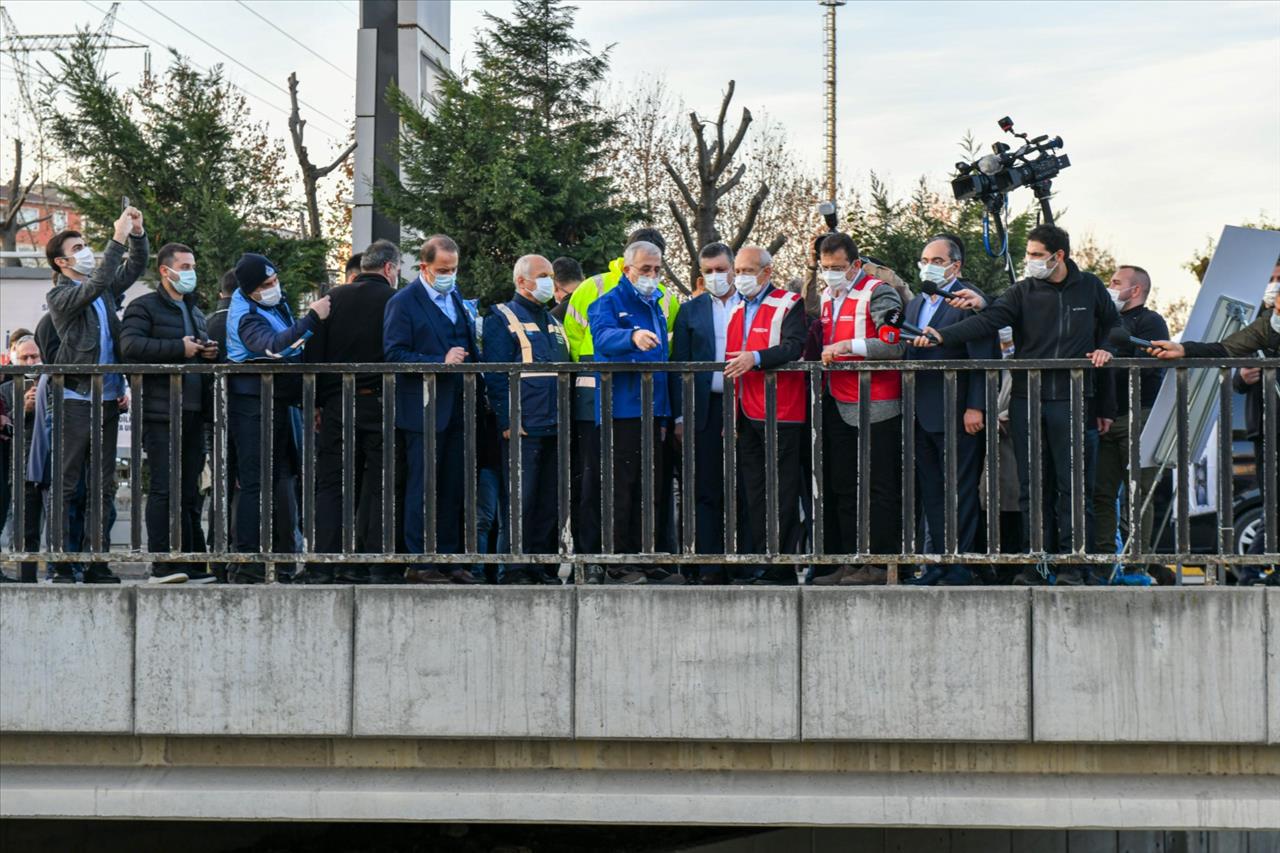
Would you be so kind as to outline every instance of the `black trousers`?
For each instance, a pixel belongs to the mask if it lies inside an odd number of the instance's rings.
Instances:
[[[382,398],[375,395],[356,395],[354,410],[353,481],[347,486],[353,489],[354,519],[343,518],[344,488],[344,465],[343,414],[341,397],[331,398],[323,405],[317,445],[316,474],[316,551],[320,553],[342,553],[343,530],[354,524],[354,545],[357,553],[383,552],[382,471],[383,467]]]
[[[643,513],[642,418],[613,420],[613,438],[614,516],[612,520],[614,532],[614,553],[639,554],[643,548]],[[662,460],[663,452],[660,427],[655,421],[652,436],[652,479],[655,496],[655,510],[657,502],[659,472],[663,470]]]
[[[82,475],[92,480],[91,472],[95,464],[101,465],[102,489],[102,502],[99,520],[102,532],[102,544],[104,549],[110,546],[110,530],[114,514],[112,510],[116,493],[115,464],[120,410],[117,400],[103,400],[101,411],[101,459],[90,461],[92,418],[92,404],[87,401],[65,399],[62,464],[52,488],[62,488],[64,512],[70,511]],[[94,514],[94,496],[87,493],[84,549],[93,550],[93,535],[89,527]],[[73,542],[69,516],[55,521],[65,527],[64,546]],[[105,570],[108,565],[104,562],[89,563],[89,570]],[[56,567],[60,571],[68,571],[70,567],[63,565]]]
[[[899,554],[902,546],[902,480],[901,461],[902,419],[900,415],[870,425],[868,439],[870,443],[870,471],[860,473],[869,478],[870,528],[863,533],[858,526],[859,429],[846,423],[840,415],[834,398],[826,394],[823,409],[824,473],[824,545],[828,554],[854,554],[865,537],[869,554]]]
[[[766,426],[764,422],[753,420],[739,414],[737,422],[737,445],[738,467],[744,487],[746,527],[751,533],[753,553],[764,553],[768,547],[767,506],[768,470],[775,470],[777,474],[778,541],[781,552],[801,538],[799,499],[802,484],[801,447],[808,434],[803,424],[779,423],[777,429],[777,455],[776,460],[768,458],[766,447]],[[795,579],[794,569],[790,566],[774,567],[774,573],[782,579]],[[766,565],[736,573],[741,576],[753,573],[758,574],[770,570]]]
[[[170,454],[173,432],[169,421],[148,420],[143,423],[143,444],[149,468],[148,496],[145,511],[148,551],[156,555],[171,550],[170,523],[171,513],[178,512],[180,516],[180,535],[179,550],[190,552],[203,549],[203,535],[197,537],[194,522],[198,517],[199,493],[199,479],[205,463],[205,449],[202,412],[183,410],[179,451],[179,494],[176,508],[170,492]],[[154,569],[180,570],[184,564],[156,561]]]
[[[576,553],[599,553],[601,549],[601,480],[600,427],[592,421],[574,421],[573,443],[576,456],[574,463],[575,480],[571,484],[571,494],[574,510],[574,527],[575,549]]]
[[[948,487],[945,441],[945,434],[924,430],[917,421],[914,432],[917,488],[928,527],[927,553],[943,553],[945,549],[945,521],[947,500],[956,501],[956,536],[958,551],[963,552],[973,551],[979,524],[980,511],[978,497],[985,449],[982,437],[968,435],[960,424],[956,424],[956,482]]]
[[[709,397],[707,416],[704,426],[692,433],[694,460],[695,529],[692,533],[694,537],[695,551],[700,554],[719,554],[724,552],[725,504],[724,483],[723,394],[711,393]],[[705,566],[705,570],[718,570],[719,566]],[[689,440],[690,432],[686,423],[685,439]],[[692,484],[684,484],[685,489]]]
[[[294,551],[298,514],[296,487],[299,459],[292,425],[290,407],[276,402],[273,412],[271,454],[268,470],[273,486],[273,543],[260,543],[260,531],[263,461],[261,445],[261,402],[258,396],[234,393],[228,395],[228,416],[231,438],[236,453],[239,490],[236,502],[234,529],[234,549],[238,552],[261,552],[265,549],[285,553]],[[239,564],[246,573],[256,573],[262,569],[253,565]]]
[[[1045,537],[1044,547],[1047,553],[1068,553],[1072,543],[1071,496],[1071,402],[1064,400],[1041,400],[1041,445],[1036,450],[1036,462],[1044,465],[1044,497],[1052,519],[1046,518],[1046,527],[1054,533]],[[1014,441],[1013,447],[1017,461],[1019,484],[1019,509],[1023,518],[1023,539],[1019,551],[1030,551],[1030,474],[1032,459],[1030,455],[1027,397],[1014,397],[1010,405],[1010,431]],[[1085,491],[1085,501],[1091,496]]]
[[[558,552],[558,457],[557,436],[525,436],[521,437],[520,491],[521,547],[523,552],[529,554],[545,554]],[[500,581],[513,569],[525,570],[549,580],[558,578],[558,566],[545,564],[539,565],[526,565],[498,566],[498,577]],[[510,491],[510,442],[504,438],[502,442],[502,467],[501,478],[505,489]]]

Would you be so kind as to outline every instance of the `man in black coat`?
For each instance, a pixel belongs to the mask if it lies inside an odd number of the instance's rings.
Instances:
[[[173,397],[168,374],[146,374],[143,380],[141,406],[133,410],[141,414],[144,446],[150,471],[146,516],[148,550],[156,555],[170,550],[172,495],[171,445],[177,439],[179,467],[177,479],[181,538],[177,548],[185,552],[196,551],[200,477],[205,461],[204,424],[208,416],[208,376],[188,372],[182,376],[180,393]],[[196,277],[194,253],[189,246],[168,242],[157,255],[159,284],[156,290],[132,301],[124,313],[120,343],[123,359],[132,364],[193,364],[218,358],[218,345],[208,340],[207,323],[195,300]],[[214,582],[214,576],[195,566],[157,561],[152,564],[152,582]],[[173,420],[175,404],[178,418]]]
[[[321,411],[316,474],[316,551],[320,553],[342,553],[344,531],[352,529],[354,551],[367,553],[395,551],[391,541],[384,541],[384,514],[382,510],[383,440],[382,377],[377,374],[359,374],[355,377],[354,422],[354,481],[343,483],[343,400],[341,376],[324,373],[317,378],[317,401]],[[377,240],[360,255],[360,273],[349,283],[330,290],[331,310],[306,348],[304,360],[314,363],[383,363],[383,321],[386,304],[394,294],[393,284],[399,280],[401,257],[398,247],[388,240]],[[373,566],[347,566],[337,578],[340,582],[369,582],[386,583],[403,581],[403,567]],[[308,565],[307,582],[332,583],[335,577],[333,563]],[[353,518],[344,518],[344,489],[352,489]]]

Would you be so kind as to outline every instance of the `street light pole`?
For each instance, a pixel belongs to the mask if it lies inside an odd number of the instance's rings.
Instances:
[[[825,158],[827,199],[834,201],[836,197],[836,12],[839,6],[845,5],[846,0],[819,0],[819,5],[825,6],[825,73],[826,147]]]

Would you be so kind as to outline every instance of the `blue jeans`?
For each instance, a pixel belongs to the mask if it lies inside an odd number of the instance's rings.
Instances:
[[[501,486],[500,472],[493,468],[479,468],[476,495],[477,550],[480,554],[501,553],[508,551],[507,528],[505,521],[507,505]],[[486,571],[486,564],[476,564],[473,568],[473,573],[478,577],[492,575],[491,580],[496,580],[496,571]]]

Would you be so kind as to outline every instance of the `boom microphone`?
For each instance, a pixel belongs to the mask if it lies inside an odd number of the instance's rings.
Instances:
[[[1147,349],[1153,346],[1152,341],[1140,338],[1130,335],[1126,328],[1121,325],[1112,328],[1109,333],[1108,337],[1111,344],[1117,347],[1124,346],[1130,344],[1140,348]]]

